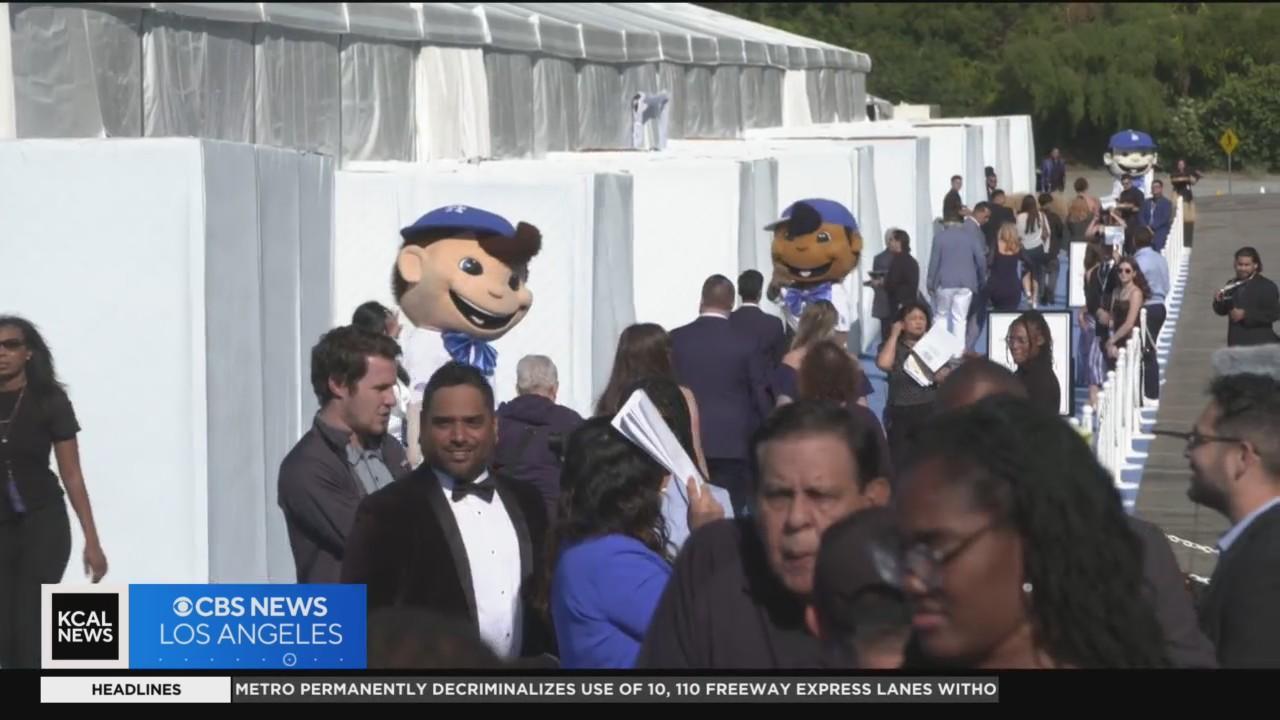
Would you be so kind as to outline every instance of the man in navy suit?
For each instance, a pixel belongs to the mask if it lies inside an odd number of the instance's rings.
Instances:
[[[741,301],[739,308],[733,311],[730,317],[730,325],[741,333],[754,339],[762,355],[766,369],[772,368],[780,363],[787,350],[787,340],[782,320],[763,311],[759,306],[764,282],[762,274],[756,270],[752,269],[743,272],[738,278],[738,291]]]
[[[671,332],[674,365],[678,380],[693,392],[699,408],[701,439],[712,483],[728,490],[736,515],[745,513],[750,484],[749,439],[772,407],[768,395],[762,356],[753,338],[735,330],[729,320],[734,303],[734,285],[722,275],[713,275],[703,283],[699,318]]]

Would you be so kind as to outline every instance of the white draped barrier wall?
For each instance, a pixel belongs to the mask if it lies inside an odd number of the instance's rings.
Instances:
[[[51,347],[83,430],[78,437],[86,480],[114,582],[291,582],[294,577],[282,516],[275,504],[276,469],[283,456],[309,424],[316,407],[304,369],[312,343],[329,325],[333,160],[321,156],[208,141],[171,139],[123,141],[19,141],[0,144],[0,252],[8,272],[0,312],[24,315],[40,326]],[[77,527],[66,582],[81,582],[81,537]]]

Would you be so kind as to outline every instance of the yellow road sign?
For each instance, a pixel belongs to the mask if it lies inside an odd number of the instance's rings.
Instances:
[[[1219,139],[1219,144],[1227,155],[1232,155],[1239,145],[1239,138],[1232,129],[1227,129]]]

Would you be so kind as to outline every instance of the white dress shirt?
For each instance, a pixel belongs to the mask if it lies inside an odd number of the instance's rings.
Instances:
[[[500,496],[495,492],[491,501],[487,502],[473,494],[468,494],[455,503],[451,496],[456,480],[440,470],[433,468],[456,519],[466,552],[472,578],[480,636],[495,653],[504,658],[518,657],[522,646],[521,632],[523,617],[521,598],[522,565],[518,538],[510,517]],[[477,478],[475,482],[481,482],[489,476],[487,472]]]

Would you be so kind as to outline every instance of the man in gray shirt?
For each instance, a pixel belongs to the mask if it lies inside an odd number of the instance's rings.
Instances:
[[[987,276],[986,246],[982,236],[967,224],[945,228],[935,236],[927,277],[927,287],[933,300],[935,321],[944,324],[948,331],[966,342],[967,347],[972,340],[967,333],[967,323],[970,307],[986,282]]]
[[[299,583],[338,583],[348,534],[358,505],[365,496],[411,472],[403,446],[386,432],[391,410],[395,405],[396,361],[400,349],[392,338],[346,325],[327,332],[311,352],[311,382],[321,407],[311,429],[302,437],[281,463],[278,482],[278,503],[284,513]]]

